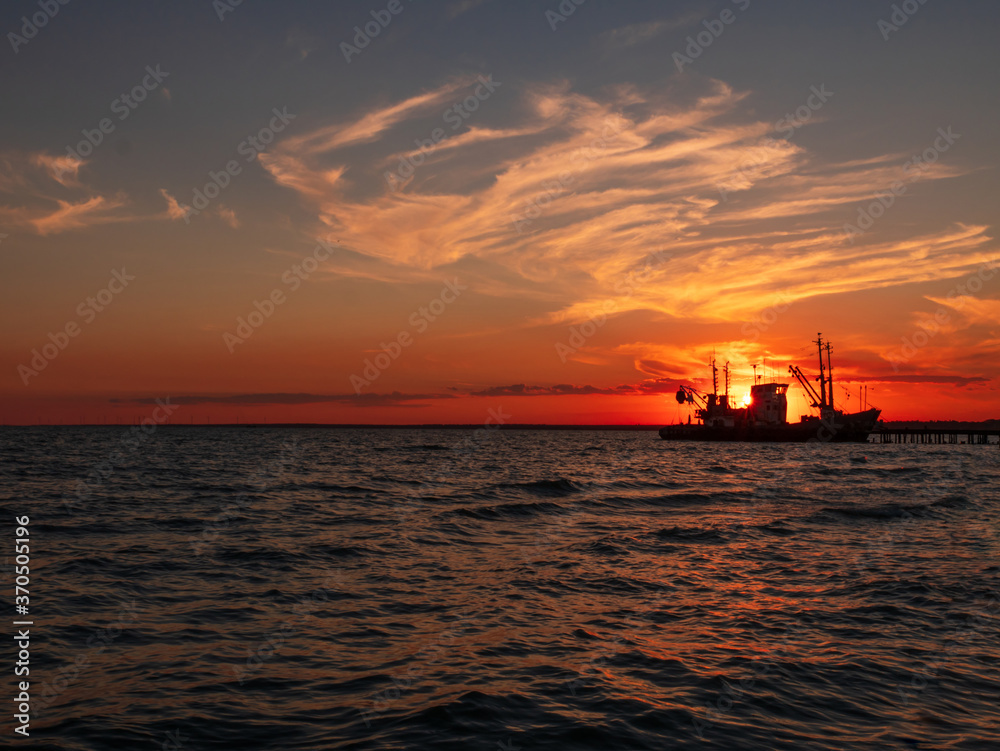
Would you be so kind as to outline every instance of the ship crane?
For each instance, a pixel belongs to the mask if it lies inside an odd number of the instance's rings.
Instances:
[[[679,404],[684,404],[686,403],[698,405],[703,409],[707,407],[707,396],[701,392],[691,387],[680,385],[676,394],[676,399]]]
[[[815,408],[822,408],[824,406],[824,401],[816,391],[808,379],[796,365],[789,366],[789,371],[798,381],[813,401],[811,406]]]
[[[834,391],[833,370],[831,358],[831,344],[823,342],[822,335],[818,333],[818,337],[814,344],[818,346],[819,362],[819,375],[817,379],[819,383],[819,394],[798,366],[789,366],[789,371],[799,382],[813,400],[811,406],[820,410],[821,416],[826,414],[834,409]],[[826,363],[823,356],[824,349],[826,353]]]

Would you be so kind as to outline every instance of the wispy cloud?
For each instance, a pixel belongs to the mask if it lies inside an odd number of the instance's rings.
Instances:
[[[175,221],[188,219],[189,214],[197,215],[188,208],[182,205],[166,189],[160,188],[159,192],[166,202],[167,206],[165,217]],[[208,209],[201,215],[219,218],[233,229],[239,228],[241,223],[236,213],[232,208],[220,203]]]
[[[353,123],[333,125],[321,128],[308,134],[283,141],[282,151],[307,155],[314,155],[348,146],[375,141],[384,133],[408,117],[425,113],[427,110],[442,107],[456,91],[469,82],[456,81],[435,90],[418,95],[393,105],[377,108]]]
[[[961,295],[948,298],[928,296],[928,300],[953,311],[963,320],[966,326],[977,324],[984,324],[992,327],[1000,324],[1000,300],[994,299],[985,299],[969,295]],[[939,321],[934,324],[940,325]]]
[[[488,397],[515,396],[519,397],[538,396],[592,395],[600,394],[605,395],[616,395],[622,393],[615,389],[601,388],[590,386],[576,386],[565,384],[550,386],[531,386],[523,384],[514,384],[516,385],[491,387],[480,391],[473,392],[471,396]]]
[[[47,171],[51,177],[65,187],[79,187],[79,169],[87,163],[83,160],[76,159],[68,155],[54,155],[42,152],[31,155],[31,162]]]
[[[899,383],[922,384],[942,384],[958,386],[964,386],[989,383],[992,379],[980,376],[970,377],[939,375],[885,375],[869,377],[853,377],[845,380],[854,383]]]
[[[102,194],[83,184],[80,178],[80,171],[88,162],[63,155],[54,155],[47,152],[29,153],[9,152],[0,156],[0,193],[7,194],[4,205],[0,205],[0,221],[8,225],[44,236],[82,230],[106,224],[134,221],[151,217],[137,216],[124,210],[130,202],[124,193]]]
[[[162,188],[158,190],[167,203],[167,217],[173,220],[179,220],[183,219],[187,216],[188,211],[180,205],[178,201],[165,189]]]
[[[236,229],[240,227],[240,222],[234,210],[219,203],[216,210],[217,215],[228,225],[233,229]]]
[[[129,221],[126,217],[116,216],[110,213],[126,204],[123,198],[110,199],[100,196],[97,196],[77,202],[58,200],[58,208],[51,212],[25,217],[25,221],[33,226],[40,235],[55,234],[72,230],[78,230],[101,224],[124,221]]]
[[[676,391],[679,381],[672,379],[655,379],[633,384],[623,384],[616,387],[597,387],[589,385],[582,386],[566,384],[560,384],[549,386],[518,384],[506,386],[495,386],[469,393],[471,396],[484,397],[576,396],[587,395],[624,396],[656,396]]]
[[[705,10],[695,10],[673,20],[639,23],[613,29],[602,34],[600,38],[602,45],[609,51],[635,46],[646,42],[668,31],[697,23],[705,17]]]
[[[713,81],[694,99],[680,90],[649,92],[622,86],[595,97],[578,94],[566,83],[526,85],[491,116],[488,102],[458,131],[429,152],[403,183],[390,188],[382,174],[408,154],[394,145],[427,135],[426,117],[469,95],[469,82],[456,82],[283,141],[260,159],[275,180],[298,193],[316,211],[317,231],[334,232],[347,248],[416,274],[472,257],[510,271],[521,279],[526,290],[544,286],[544,300],[562,303],[527,325],[582,321],[611,299],[618,314],[641,308],[698,321],[737,320],[759,310],[761,295],[781,289],[790,300],[946,278],[969,270],[997,255],[985,225],[931,224],[903,239],[874,232],[851,245],[842,229],[858,205],[898,178],[902,162],[897,154],[846,163],[824,161],[790,141],[763,141],[774,125],[742,116],[745,93]],[[671,261],[623,296],[620,281],[654,250],[669,250]],[[959,168],[937,165],[921,178],[931,182],[964,174]],[[753,149],[755,169],[738,174],[738,166]],[[349,148],[365,142],[364,156]],[[728,185],[725,201],[718,185]]]

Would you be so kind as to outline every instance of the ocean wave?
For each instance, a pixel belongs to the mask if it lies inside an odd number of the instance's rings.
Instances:
[[[514,502],[499,505],[472,507],[461,507],[450,510],[444,514],[452,514],[476,519],[491,520],[509,518],[523,518],[556,513],[566,511],[565,507],[557,503],[551,502],[534,502],[520,503]]]
[[[562,477],[552,480],[539,480],[511,483],[501,483],[496,487],[507,489],[518,490],[541,496],[562,495],[567,495],[581,492],[584,488],[578,483]]]

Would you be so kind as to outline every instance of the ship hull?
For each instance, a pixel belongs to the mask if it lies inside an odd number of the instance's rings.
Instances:
[[[866,443],[877,422],[881,410],[872,409],[860,413],[848,414],[839,413],[829,419],[810,418],[798,423],[789,423],[774,425],[744,423],[731,426],[708,426],[701,424],[684,424],[665,426],[658,433],[663,440],[734,442],[787,442],[802,443],[809,442]]]

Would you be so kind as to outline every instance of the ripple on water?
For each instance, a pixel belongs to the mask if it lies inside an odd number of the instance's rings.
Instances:
[[[159,747],[180,735],[188,748],[490,749],[506,748],[977,749],[996,744],[1000,610],[1000,465],[985,447],[700,445],[660,442],[652,432],[504,431],[466,450],[451,431],[177,429],[164,429],[73,511],[61,503],[81,479],[120,448],[121,430],[107,429],[40,430],[0,428],[0,474],[9,481],[0,511],[32,516],[32,604],[44,620],[31,677],[38,701],[30,747],[82,751]]]

